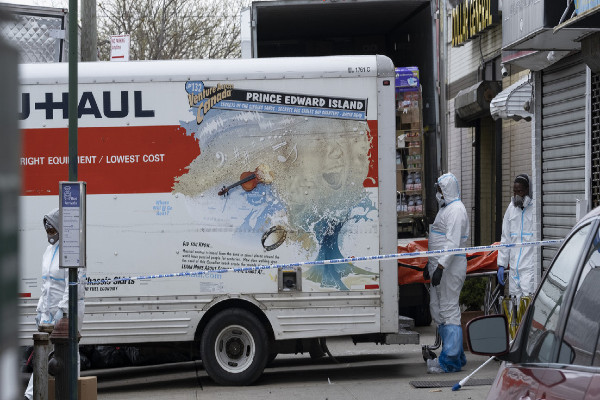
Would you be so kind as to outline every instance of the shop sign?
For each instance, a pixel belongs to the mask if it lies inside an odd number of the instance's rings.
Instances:
[[[500,21],[498,9],[498,0],[464,0],[455,7],[452,11],[452,46],[456,47],[464,45],[468,41],[476,37],[484,30]]]

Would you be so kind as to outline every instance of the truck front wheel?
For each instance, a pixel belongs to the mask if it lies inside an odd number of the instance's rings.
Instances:
[[[216,382],[223,385],[249,385],[259,378],[265,368],[269,354],[268,338],[265,328],[255,315],[242,309],[232,308],[215,315],[205,328],[203,333],[200,346],[202,362],[209,376]]]

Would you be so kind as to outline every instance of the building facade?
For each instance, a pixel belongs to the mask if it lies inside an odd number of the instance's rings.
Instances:
[[[520,173],[529,173],[535,183],[533,190],[537,208],[536,217],[538,240],[563,238],[583,214],[600,204],[600,5],[597,0],[573,2],[559,5],[549,0],[534,2],[515,0],[460,0],[446,2],[447,55],[446,110],[444,117],[446,162],[443,168],[456,174],[461,182],[463,198],[472,222],[472,244],[486,244],[499,240],[502,217],[511,197],[513,178]],[[557,247],[542,247],[539,252],[541,271],[549,265],[556,251]],[[494,23],[484,28],[479,14],[487,7]],[[482,86],[484,95],[477,95]]]
[[[454,4],[446,3],[447,57],[446,108],[445,119],[446,162],[442,168],[455,174],[460,180],[463,201],[468,211],[471,223],[471,244],[476,245],[490,244],[500,240],[501,228],[503,215],[512,194],[512,183],[515,176],[520,173],[532,174],[532,156],[531,113],[526,113],[528,117],[509,115],[496,115],[490,109],[490,103],[505,89],[520,81],[528,79],[529,71],[522,68],[502,69],[502,35],[501,10],[497,1],[479,2],[475,0],[465,0]],[[474,9],[485,14],[491,23],[480,30],[472,25]]]
[[[508,65],[531,69],[534,92],[532,101],[535,116],[532,137],[534,145],[534,172],[537,196],[537,220],[539,236],[542,240],[564,238],[577,220],[594,207],[600,205],[599,146],[600,127],[598,87],[600,67],[600,4],[596,1],[582,1],[559,5],[549,0],[534,2],[525,2],[514,0],[503,0],[503,62]],[[557,247],[543,247],[540,253],[540,264],[545,268],[549,265],[556,252]]]

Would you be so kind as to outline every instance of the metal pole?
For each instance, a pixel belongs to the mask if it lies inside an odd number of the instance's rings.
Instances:
[[[78,64],[78,40],[77,29],[78,25],[77,20],[78,11],[77,6],[77,0],[70,0],[69,5],[70,12],[69,35],[69,105],[69,126],[68,132],[69,146],[69,181],[77,181],[78,177],[77,164],[77,155],[78,139],[77,135],[78,123]]]
[[[447,0],[442,0],[440,3],[440,35],[439,39],[440,43],[440,82],[440,128],[438,140],[438,164],[439,172],[448,171],[448,104],[447,98],[448,80],[448,39],[449,27],[447,14],[448,10]]]
[[[6,41],[4,36],[0,34],[0,104],[0,121],[2,121],[2,146],[0,150],[0,174],[1,178],[0,193],[0,198],[2,206],[0,210],[0,223],[2,227],[3,245],[0,251],[0,262],[2,266],[0,274],[0,314],[2,318],[0,325],[0,397],[8,399],[23,398],[19,385],[15,384],[19,377],[16,366],[18,355],[19,310],[17,293],[20,281],[18,263],[20,257],[18,250],[19,246],[18,221],[19,202],[18,198],[21,187],[21,181],[19,170],[20,138],[17,119],[18,109],[18,50]],[[0,7],[0,20],[9,21],[10,15]]]
[[[69,181],[77,181],[78,177],[77,172],[77,156],[78,108],[78,7],[78,0],[69,0],[69,7],[69,71],[69,127],[68,131],[69,147]],[[78,394],[77,389],[78,367],[77,359],[78,355],[77,328],[77,318],[78,314],[77,305],[77,281],[78,279],[77,268],[69,268],[69,305],[68,309],[69,323],[69,352],[68,373],[70,400],[77,400]]]

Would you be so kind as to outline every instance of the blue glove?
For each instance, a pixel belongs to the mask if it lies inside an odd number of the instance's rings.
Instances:
[[[500,285],[504,286],[505,282],[504,281],[504,270],[505,270],[503,266],[498,266],[497,276],[498,282]]]

